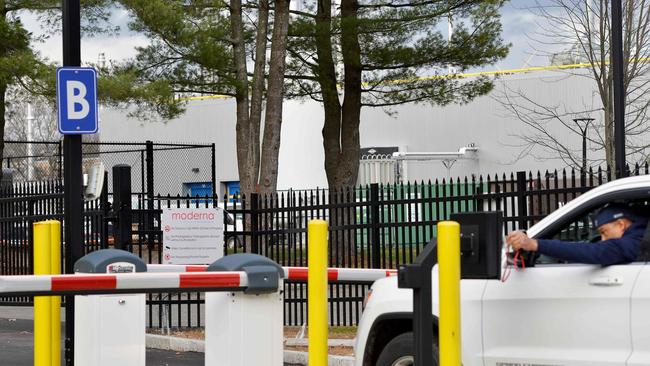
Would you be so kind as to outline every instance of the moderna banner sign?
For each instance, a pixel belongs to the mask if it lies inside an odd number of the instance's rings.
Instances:
[[[224,221],[223,210],[219,208],[163,208],[161,219],[161,228],[163,232],[163,264],[210,264],[224,255]]]

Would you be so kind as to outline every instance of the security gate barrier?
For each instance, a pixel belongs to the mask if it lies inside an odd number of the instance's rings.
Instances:
[[[206,349],[206,365],[219,364],[230,366],[241,366],[255,364],[282,366],[283,310],[282,278],[306,282],[310,276],[306,267],[282,267],[265,257],[253,254],[235,254],[227,256],[209,266],[190,266],[148,265],[143,273],[143,263],[129,259],[133,254],[119,250],[109,249],[92,253],[78,261],[75,265],[79,272],[95,272],[69,275],[0,276],[0,296],[31,296],[135,294],[165,292],[183,292],[188,290],[223,293],[206,294],[206,343],[211,344]],[[329,282],[373,282],[378,279],[397,274],[395,270],[322,268],[327,274],[322,276]],[[141,366],[141,357],[134,357],[117,363],[128,366]],[[85,361],[75,352],[76,365],[99,364],[95,361]],[[80,326],[89,325],[85,319],[76,323]],[[129,347],[130,343],[121,345],[113,343],[113,347]],[[245,352],[254,345],[257,352]],[[116,343],[121,338],[116,334]],[[80,335],[83,331],[77,328]]]
[[[144,294],[103,294],[101,295],[85,295],[75,296],[74,347],[74,361],[76,365],[88,365],[103,366],[122,365],[145,366],[145,330],[146,300]],[[76,262],[73,269],[79,276],[83,273],[133,273],[146,271],[146,264],[138,257],[129,252],[113,249],[107,249],[90,253]]]

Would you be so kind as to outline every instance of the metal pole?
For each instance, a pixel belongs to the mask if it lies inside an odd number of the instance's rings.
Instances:
[[[65,273],[73,273],[73,265],[83,255],[82,240],[83,227],[82,222],[83,209],[82,192],[82,135],[64,135],[64,176],[65,188],[64,195],[65,243],[66,247],[65,254]],[[62,16],[63,54],[63,66],[81,66],[80,47],[80,0],[63,0]],[[65,366],[74,366],[74,296],[66,296],[65,361]]]
[[[328,230],[328,223],[323,220],[311,220],[308,224],[308,241],[309,245],[308,258],[308,334],[309,342],[308,346],[309,354],[308,364],[318,366],[326,366],[328,363],[328,321],[327,310],[328,306],[327,293],[327,284],[328,280],[327,276]]]
[[[460,226],[457,222],[445,221],[437,224],[438,234],[439,284],[439,362],[440,366],[461,366],[461,325],[460,302],[460,281],[461,277],[460,258]]]
[[[211,143],[211,155],[212,153],[211,166],[212,192],[213,200],[216,196],[217,198],[216,173],[216,147],[215,143]],[[215,203],[218,202],[218,198],[217,200],[216,198]]]
[[[626,171],[625,164],[626,160],[625,151],[625,107],[624,80],[623,69],[624,65],[622,33],[622,0],[612,0],[612,14],[612,54],[613,76],[614,115],[615,131],[614,135],[615,139],[615,164],[616,178],[620,178],[626,176]]]
[[[372,268],[381,268],[380,243],[380,228],[379,223],[380,219],[379,200],[379,186],[376,182],[370,185],[371,219],[371,264]]]
[[[28,139],[27,148],[28,161],[27,166],[27,180],[30,181],[34,179],[33,152],[33,125],[35,118],[33,114],[32,107],[31,103],[27,103],[27,114],[26,118],[27,122],[27,141]]]
[[[587,161],[587,134],[589,125],[595,118],[585,117],[587,118],[574,118],[573,120],[576,125],[580,130],[582,135],[582,156],[581,175],[582,183],[585,184],[586,175],[588,170]],[[585,122],[584,127],[580,125],[580,122]]]
[[[398,272],[398,288],[409,288],[413,289],[413,312],[414,354],[414,366],[428,366],[434,364],[433,343],[432,287],[432,281],[431,272],[433,267],[437,262],[437,248],[436,239],[433,239],[426,245],[413,264],[401,265]]]
[[[516,177],[518,212],[519,219],[518,222],[518,226],[519,230],[526,230],[528,227],[527,218],[528,214],[527,209],[527,201],[526,192],[527,188],[526,171],[520,171],[516,173]]]
[[[118,164],[113,167],[113,210],[117,219],[113,226],[115,235],[114,248],[124,250],[131,251],[132,223],[132,197],[131,174],[131,166],[124,164]]]
[[[34,296],[34,345],[33,349],[35,366],[51,366],[52,335],[51,306],[52,297],[46,296]],[[34,234],[34,275],[51,275],[51,246],[50,242],[51,236],[50,224],[47,222],[36,222],[33,229]]]
[[[154,198],[155,200],[154,191],[154,145],[153,141],[148,140],[146,143],[146,194],[147,200],[146,211],[147,209],[146,219],[147,241],[149,250],[154,247],[154,235],[152,232],[154,229]]]

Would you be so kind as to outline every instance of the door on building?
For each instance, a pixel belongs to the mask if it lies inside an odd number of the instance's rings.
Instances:
[[[228,198],[228,202],[232,204],[236,202],[239,202],[240,196],[240,182],[238,181],[228,181],[223,183],[225,186],[226,190],[226,194]]]
[[[205,197],[212,197],[213,191],[213,187],[211,182],[190,182],[188,183],[183,183],[183,193],[192,197],[200,197],[204,198],[204,199],[200,200],[192,200],[193,203],[198,201],[201,202],[205,201],[205,199]]]

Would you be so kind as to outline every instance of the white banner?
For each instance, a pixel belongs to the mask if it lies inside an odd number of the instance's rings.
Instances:
[[[163,264],[210,264],[223,256],[224,230],[224,223],[223,210],[219,208],[163,208],[161,219],[161,226],[163,233]]]

